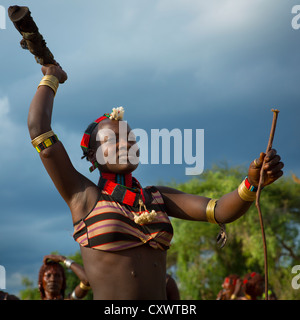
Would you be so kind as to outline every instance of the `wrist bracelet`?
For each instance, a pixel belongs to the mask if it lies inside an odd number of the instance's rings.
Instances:
[[[50,87],[53,91],[55,97],[59,84],[59,80],[53,75],[45,75],[42,79],[38,86],[38,89],[41,86],[46,86]]]
[[[71,265],[74,261],[69,259],[65,259],[63,262],[67,269],[68,267],[68,270],[71,266]]]
[[[245,185],[248,190],[252,192],[257,192],[258,188],[250,184],[249,179],[248,181],[248,176],[246,176],[244,180],[245,181]]]
[[[91,287],[86,285],[81,281],[79,285],[82,290],[87,291],[91,289]]]
[[[255,200],[256,198],[256,194],[257,188],[253,186],[249,183],[248,178],[246,177],[239,186],[238,189],[238,193],[241,199],[245,201],[251,202]]]
[[[71,295],[71,298],[74,300],[82,300],[76,296],[75,289],[74,289]]]

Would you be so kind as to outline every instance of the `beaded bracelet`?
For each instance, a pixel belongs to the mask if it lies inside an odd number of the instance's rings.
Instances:
[[[250,184],[250,183],[247,176],[245,178],[238,188],[238,193],[240,197],[242,200],[251,202],[255,200],[256,199],[256,195],[257,187],[254,186]]]
[[[248,181],[248,176],[246,176],[244,180],[245,181],[245,185],[248,190],[252,192],[257,192],[258,188],[250,184],[249,179]]]
[[[43,150],[51,146],[60,140],[57,137],[52,130],[47,132],[46,132],[35,138],[31,141],[31,142],[33,146],[37,151],[39,153]]]

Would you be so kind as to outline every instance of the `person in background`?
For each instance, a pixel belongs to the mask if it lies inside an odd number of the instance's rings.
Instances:
[[[252,273],[248,273],[244,276],[243,280],[239,279],[237,280],[235,288],[233,294],[232,294],[230,299],[233,300],[256,300],[263,295],[264,289],[264,277],[259,274],[260,273],[254,272],[250,272]]]
[[[43,260],[43,264],[40,269],[39,273],[38,282],[38,286],[41,296],[41,300],[76,300],[83,299],[87,294],[90,289],[89,283],[86,277],[83,267],[71,260],[70,260],[63,256],[59,255],[46,255]],[[80,281],[79,285],[78,285],[68,297],[65,297],[66,282],[66,278],[64,268],[59,264],[62,263],[68,268],[72,270],[78,277]]]
[[[231,274],[224,279],[222,286],[223,289],[218,293],[216,300],[231,300],[232,297],[235,297],[233,296],[236,286],[238,279],[239,281],[239,276],[235,274]]]

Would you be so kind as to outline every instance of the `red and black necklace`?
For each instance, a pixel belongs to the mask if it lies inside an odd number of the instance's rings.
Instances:
[[[101,173],[100,179],[98,185],[100,189],[106,192],[116,201],[130,206],[135,207],[139,206],[139,212],[132,211],[136,223],[141,225],[145,224],[150,223],[156,218],[157,214],[155,210],[148,211],[145,202],[145,197],[141,186],[137,179],[136,179],[130,174],[121,177],[115,174],[107,173]],[[124,185],[117,182],[119,181],[123,181]]]
[[[101,172],[101,174],[98,185],[100,189],[106,192],[113,197],[114,200],[131,206],[136,207],[139,203],[141,198],[144,203],[145,199],[142,188],[138,180],[133,177],[132,178],[132,174],[121,175],[112,173],[105,173]]]

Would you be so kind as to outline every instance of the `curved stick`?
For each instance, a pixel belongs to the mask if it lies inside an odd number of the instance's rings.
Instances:
[[[260,205],[259,200],[260,202],[260,197],[261,191],[264,181],[264,172],[265,158],[264,160],[261,169],[260,174],[260,178],[258,186],[258,188],[256,196],[256,204],[255,202],[259,215],[260,223],[262,234],[263,241],[264,255],[265,277],[265,300],[268,300],[268,270],[267,251],[267,247],[263,221]],[[277,119],[279,111],[280,110],[274,109],[272,109],[273,115],[273,119],[269,140],[268,145],[266,150],[266,154],[271,150],[273,142],[276,126]]]

